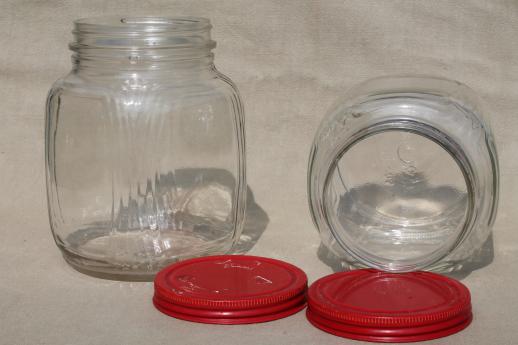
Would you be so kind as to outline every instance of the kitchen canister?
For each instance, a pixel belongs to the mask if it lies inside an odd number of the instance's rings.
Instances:
[[[310,156],[308,178],[310,210],[324,245],[350,268],[366,267],[395,272],[413,271],[421,269],[444,271],[458,270],[487,240],[496,214],[498,198],[498,161],[492,133],[472,90],[458,82],[429,77],[384,77],[368,81],[352,89],[326,116],[316,134]]]
[[[228,252],[239,237],[243,224],[246,194],[244,116],[242,103],[236,88],[230,79],[216,70],[212,50],[216,46],[210,35],[211,24],[208,19],[189,17],[168,18],[154,17],[102,17],[74,21],[74,40],[70,45],[73,67],[69,74],[55,82],[49,93],[46,111],[46,164],[49,217],[54,238],[66,261],[79,270],[92,274],[132,280],[151,279],[160,268],[182,259]]]

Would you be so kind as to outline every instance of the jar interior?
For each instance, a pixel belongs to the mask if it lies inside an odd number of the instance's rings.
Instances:
[[[324,205],[331,228],[340,244],[352,254],[370,266],[388,270],[410,270],[426,262],[430,263],[442,257],[455,246],[469,218],[469,190],[467,180],[459,163],[444,145],[431,138],[414,131],[402,129],[391,129],[365,135],[343,151],[331,169],[326,185]]]

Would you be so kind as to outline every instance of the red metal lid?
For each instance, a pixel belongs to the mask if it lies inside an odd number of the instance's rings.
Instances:
[[[155,281],[155,295],[153,301],[157,308],[168,315],[191,321],[209,323],[232,324],[252,323],[269,321],[290,315],[302,309],[305,305],[305,299],[304,294],[307,287],[307,278],[304,272],[292,265],[278,260],[253,256],[233,255],[223,255],[193,259],[180,262],[167,267],[157,274]]]
[[[416,272],[400,274],[370,270],[358,270],[338,273],[325,277],[315,282],[308,291],[308,320],[315,326],[335,335],[354,339],[381,342],[411,342],[439,338],[459,331],[468,326],[472,319],[470,295],[469,290],[461,283],[451,278],[428,272]]]
[[[288,309],[294,309],[300,306],[305,306],[305,294],[302,293],[297,296],[287,301],[280,304],[276,304],[271,306],[251,309],[239,310],[212,310],[192,308],[175,304],[163,299],[159,296],[155,295],[153,299],[154,304],[173,312],[200,317],[215,318],[242,318],[256,316],[267,315],[284,311]]]
[[[266,322],[275,320],[289,316],[296,313],[301,310],[306,306],[304,293],[298,298],[294,299],[293,302],[288,305],[282,305],[243,311],[243,313],[237,313],[234,311],[217,311],[211,312],[203,309],[204,313],[198,313],[199,310],[178,306],[164,301],[154,297],[153,302],[156,308],[165,314],[183,320],[202,323],[231,325],[236,324],[245,324]]]

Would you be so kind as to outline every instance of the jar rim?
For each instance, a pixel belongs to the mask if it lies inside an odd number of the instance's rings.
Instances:
[[[87,56],[92,59],[98,59],[113,58],[113,54],[121,53],[125,59],[129,53],[139,52],[139,59],[148,60],[146,52],[150,52],[154,60],[159,59],[164,60],[163,56],[172,57],[176,60],[185,56],[197,56],[208,57],[212,49],[217,45],[211,38],[210,32],[212,27],[209,19],[201,17],[177,16],[172,17],[162,16],[102,16],[74,20],[73,40],[68,47],[83,57]]]
[[[210,20],[203,17],[181,16],[174,16],[170,17],[164,16],[101,16],[97,17],[90,17],[78,19],[74,21],[75,31],[81,32],[102,33],[116,32],[119,33],[149,33],[172,32],[179,32],[209,30],[211,27]]]

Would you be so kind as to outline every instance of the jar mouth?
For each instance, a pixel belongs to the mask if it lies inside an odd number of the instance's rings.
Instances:
[[[71,50],[76,51],[83,49],[112,49],[127,50],[160,49],[177,50],[194,49],[208,51],[216,46],[210,35],[211,25],[208,19],[200,17],[171,17],[149,16],[108,16],[104,17],[85,18],[74,21],[74,28],[73,33],[75,40],[70,45]]]
[[[323,205],[325,219],[334,237],[342,248],[362,264],[388,271],[411,271],[429,266],[445,257],[461,243],[472,227],[473,220],[474,186],[472,169],[467,158],[454,142],[436,129],[422,123],[406,120],[399,120],[375,124],[356,134],[337,153],[331,164],[324,186]],[[443,166],[438,168],[442,160]]]
[[[102,16],[104,17],[82,18],[74,21],[75,27],[77,31],[86,32],[95,32],[104,33],[112,31],[121,31],[129,34],[141,32],[175,32],[199,30],[209,30],[211,27],[209,19],[201,17],[192,17],[186,16],[172,17],[150,16]]]

